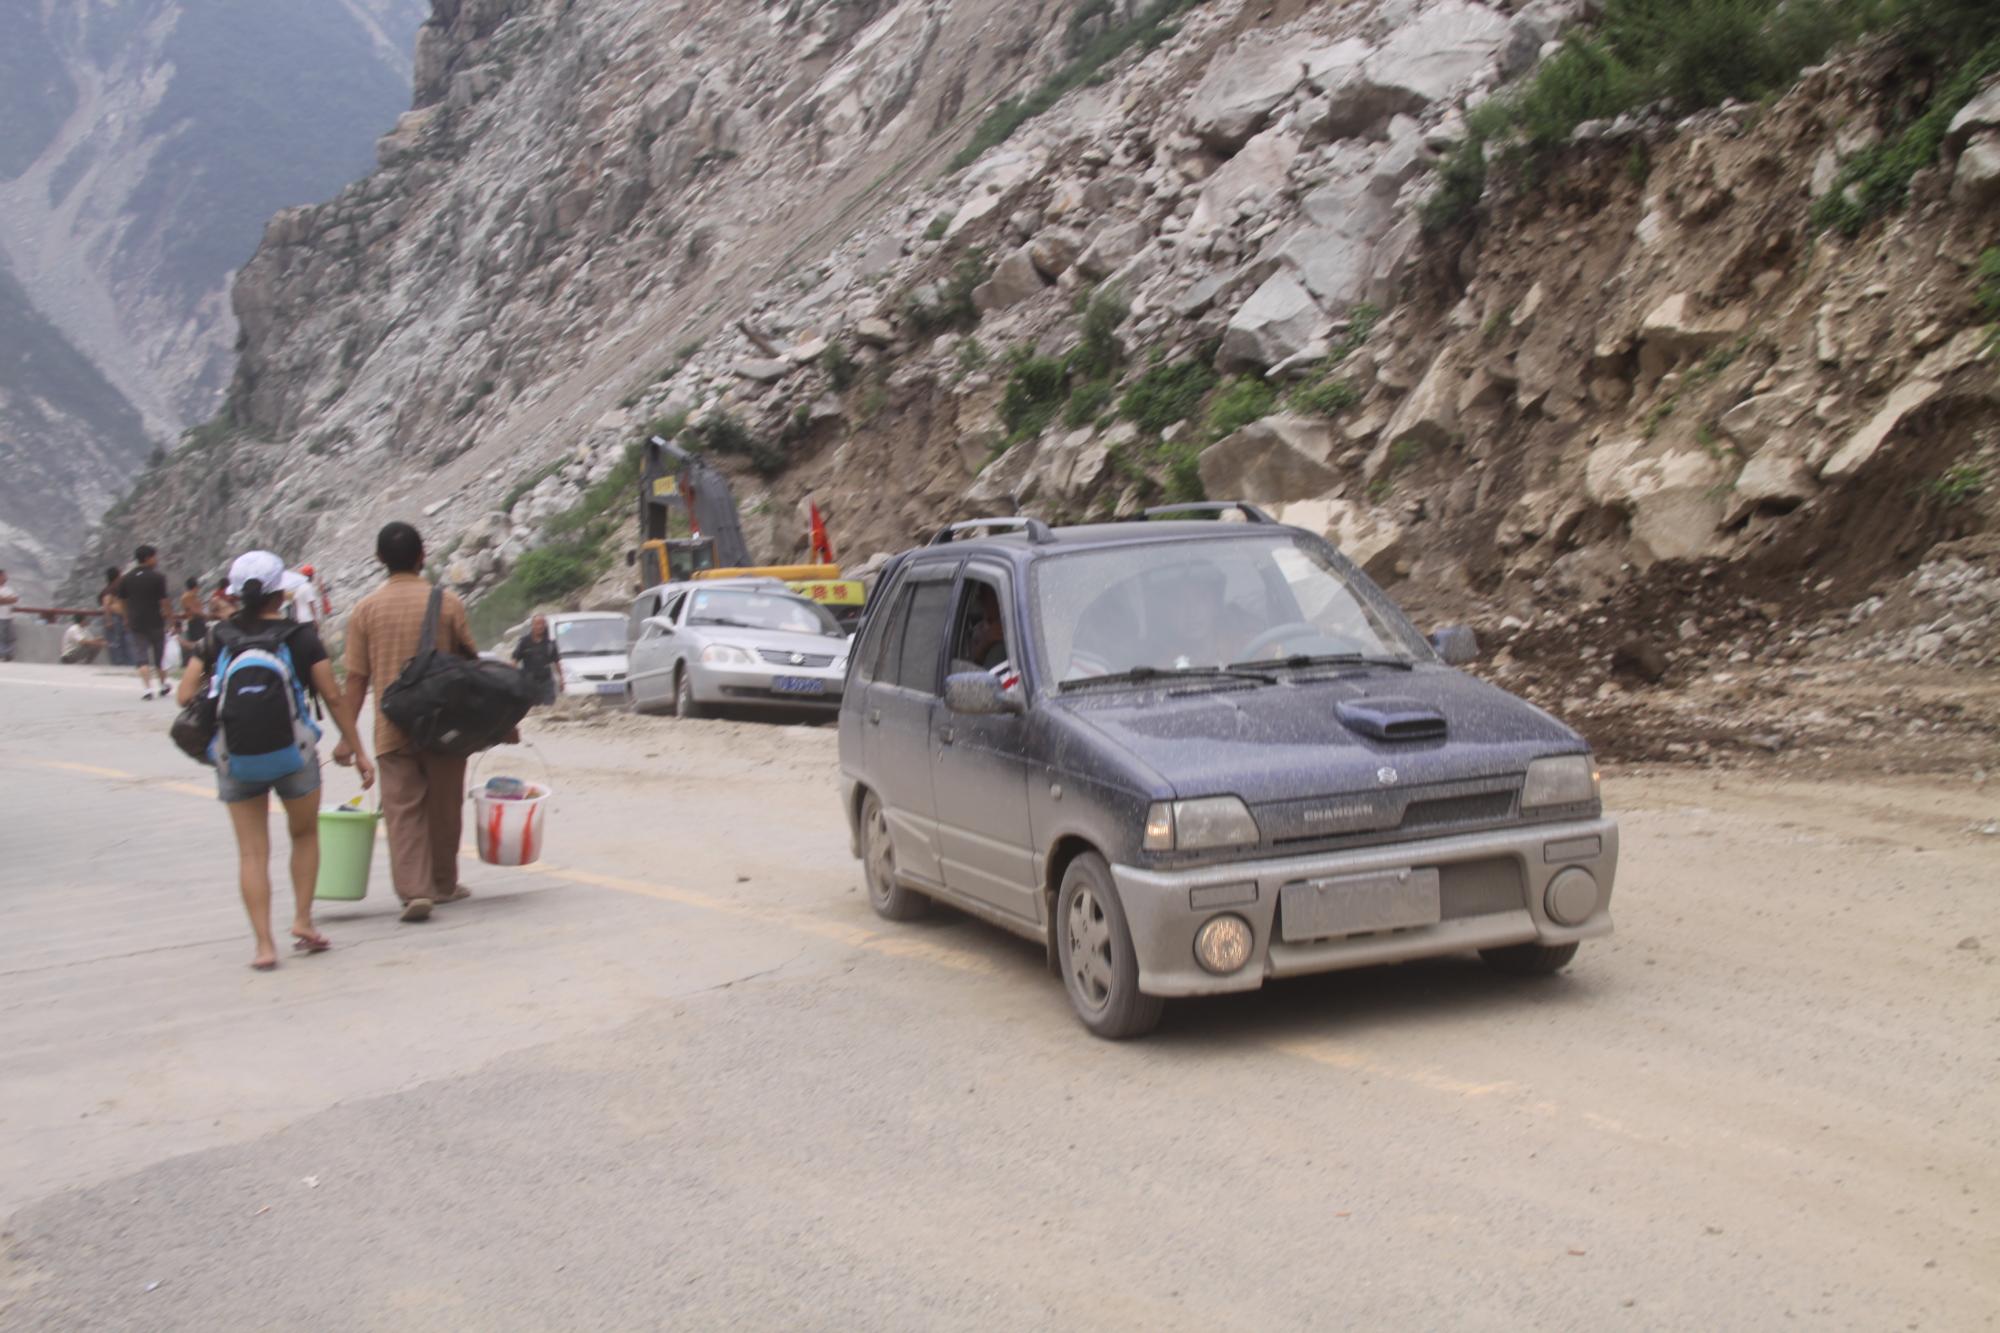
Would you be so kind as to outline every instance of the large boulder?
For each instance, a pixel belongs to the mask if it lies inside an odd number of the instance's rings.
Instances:
[[[1704,314],[1697,311],[1693,299],[1683,292],[1666,297],[1645,317],[1640,330],[1640,371],[1647,380],[1656,380],[1680,363],[1699,357],[1741,335],[1746,325],[1746,316],[1740,309]]]
[[[1224,369],[1262,368],[1275,364],[1296,353],[1312,339],[1326,318],[1303,286],[1293,277],[1280,272],[1267,279],[1237,311],[1227,324],[1218,359]]]
[[[1392,447],[1407,440],[1426,447],[1451,443],[1459,435],[1459,401],[1464,374],[1454,356],[1448,351],[1434,360],[1420,381],[1400,405],[1385,430],[1384,441]]]
[[[1288,268],[1326,308],[1337,311],[1366,298],[1375,271],[1375,248],[1397,223],[1393,197],[1373,188],[1374,151],[1358,148],[1337,157],[1333,176],[1301,200],[1302,225],[1273,239],[1264,256]]]
[[[1187,100],[1189,129],[1209,148],[1221,154],[1232,154],[1253,136],[1300,82],[1305,70],[1296,52],[1280,41],[1252,39],[1239,43],[1231,52],[1210,64],[1204,78]]]
[[[1446,100],[1476,83],[1509,44],[1510,24],[1493,10],[1461,0],[1443,0],[1398,27],[1383,46],[1358,64],[1330,61],[1327,74],[1314,81],[1323,91],[1327,102],[1316,131],[1330,139],[1370,134],[1398,113],[1417,113],[1430,104]]]
[[[1959,156],[1953,175],[1952,194],[1954,200],[1962,204],[1977,205],[2000,197],[2000,131],[1986,131],[1969,141]]]
[[[1853,475],[1868,465],[1896,433],[1913,417],[1932,402],[1944,388],[1938,380],[1915,378],[1906,381],[1893,390],[1877,413],[1849,438],[1847,442],[1824,463],[1819,474],[1822,481],[1840,480]]]
[[[2000,77],[1988,82],[1984,89],[1963,106],[1949,124],[1945,138],[1946,148],[1958,147],[1984,131],[2000,130]]]
[[[1784,447],[1770,447],[1759,453],[1746,464],[1735,481],[1728,509],[1723,520],[1725,526],[1734,526],[1759,509],[1782,511],[1792,509],[1813,495],[1818,488],[1809,466],[1798,452]]]
[[[1093,280],[1102,279],[1131,259],[1150,239],[1150,233],[1144,222],[1134,220],[1105,226],[1095,233],[1089,245],[1075,261],[1075,266],[1080,273]]]
[[[1203,451],[1197,463],[1206,493],[1263,504],[1299,501],[1323,494],[1339,484],[1334,461],[1343,447],[1330,422],[1321,419],[1280,415],[1253,422]]]
[[[1321,533],[1349,559],[1378,580],[1392,575],[1395,558],[1401,553],[1404,528],[1388,510],[1340,498],[1328,497],[1273,505],[1271,511],[1277,521]]]
[[[987,281],[974,288],[972,296],[975,307],[983,313],[1003,309],[1039,295],[1049,286],[1033,261],[1028,247],[1022,247],[1009,253],[998,263]]]
[[[1787,390],[1757,395],[1744,400],[1724,413],[1717,422],[1719,430],[1747,454],[1756,454],[1774,437],[1794,424],[1805,413],[1806,405],[1797,391]]]
[[[1287,184],[1289,172],[1300,148],[1298,139],[1281,128],[1273,128],[1256,135],[1232,158],[1204,182],[1193,213],[1188,217],[1187,230],[1190,235],[1203,235],[1229,223],[1239,205],[1249,205],[1276,196]]]
[[[1047,227],[1035,235],[1028,245],[1027,250],[1030,260],[1043,276],[1053,281],[1072,265],[1083,247],[1083,238],[1073,230],[1061,227]]]
[[[1585,468],[1585,493],[1597,504],[1622,510],[1629,516],[1632,553],[1643,562],[1697,558],[1718,552],[1717,531],[1726,516],[1726,480],[1719,461],[1701,450],[1656,448],[1642,439],[1603,444],[1592,450]]]

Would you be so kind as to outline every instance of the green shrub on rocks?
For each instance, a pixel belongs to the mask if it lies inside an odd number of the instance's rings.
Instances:
[[[1125,393],[1119,401],[1119,414],[1147,433],[1157,435],[1176,423],[1192,417],[1218,380],[1216,374],[1205,361],[1191,360],[1152,366]]]
[[[1228,382],[1216,395],[1209,406],[1206,422],[1207,436],[1211,441],[1220,440],[1249,424],[1271,414],[1276,404],[1277,396],[1273,387],[1262,379],[1250,376],[1239,376]]]

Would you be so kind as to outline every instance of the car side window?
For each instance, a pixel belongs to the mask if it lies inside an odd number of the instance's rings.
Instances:
[[[876,677],[893,612],[902,598],[904,586],[900,580],[892,580],[873,594],[882,600],[866,617],[861,637],[856,643],[852,658],[854,679],[858,682],[868,682]]]
[[[912,587],[899,645],[894,684],[934,696],[938,691],[939,658],[948,621],[952,587],[946,580],[919,582]]]
[[[686,601],[686,593],[680,593],[674,595],[667,600],[665,608],[662,612],[662,618],[678,625],[681,611]]]
[[[969,569],[962,584],[958,606],[952,617],[952,636],[949,671],[956,672],[1004,669],[1014,658],[1011,634],[1004,615],[1005,589],[1003,577],[996,572],[974,568]]]

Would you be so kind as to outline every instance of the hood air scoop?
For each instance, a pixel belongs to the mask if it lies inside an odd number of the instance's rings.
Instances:
[[[1352,732],[1377,740],[1394,742],[1441,739],[1448,733],[1446,719],[1434,706],[1418,700],[1392,697],[1370,697],[1338,702],[1335,706],[1336,717]]]

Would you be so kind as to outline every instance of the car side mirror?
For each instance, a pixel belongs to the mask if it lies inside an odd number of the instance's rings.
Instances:
[[[1465,625],[1454,625],[1439,628],[1430,635],[1430,642],[1444,663],[1453,666],[1461,666],[1477,660],[1479,656],[1479,648],[1476,636],[1472,628]]]
[[[956,713],[968,715],[997,715],[1023,712],[1025,705],[1018,694],[1004,689],[988,671],[953,673],[946,678],[944,698],[947,708]]]

